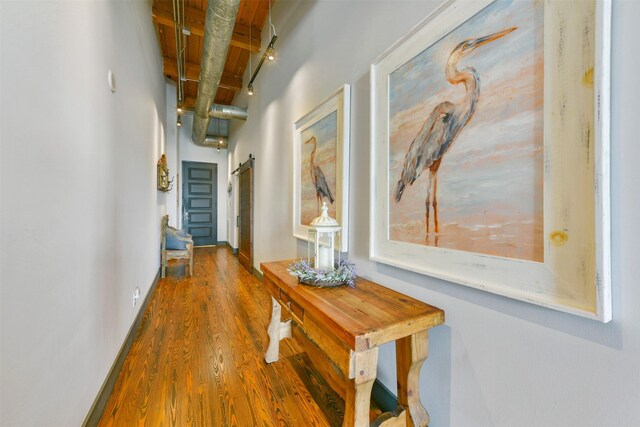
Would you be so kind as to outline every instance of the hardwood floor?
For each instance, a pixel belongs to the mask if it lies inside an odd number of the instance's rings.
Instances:
[[[229,249],[224,247],[196,248],[194,256],[194,276],[185,276],[185,266],[168,267],[166,279],[161,279],[151,300],[99,424],[103,426],[325,426],[339,426],[342,422],[344,403],[313,368],[307,356],[293,340],[281,341],[280,361],[268,366],[262,359],[268,343],[266,328],[270,317],[270,298],[260,282],[242,268]]]

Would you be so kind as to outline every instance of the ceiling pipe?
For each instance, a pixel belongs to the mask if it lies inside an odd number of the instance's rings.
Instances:
[[[246,121],[248,117],[248,112],[247,108],[244,108],[233,106],[214,104],[209,111],[208,116],[212,118],[229,119],[236,119]]]
[[[205,138],[204,143],[200,145],[219,149],[228,149],[228,138],[223,136],[211,135],[207,135]]]
[[[203,142],[197,145],[204,147],[207,147],[219,149],[228,149],[228,138],[224,136],[213,135],[211,134],[207,134]]]
[[[205,143],[209,120],[209,116],[223,71],[228,49],[232,35],[239,6],[240,0],[209,0],[207,9],[205,23],[205,30],[200,77],[196,102],[194,110],[194,116],[192,132],[192,139],[195,144],[210,146]]]

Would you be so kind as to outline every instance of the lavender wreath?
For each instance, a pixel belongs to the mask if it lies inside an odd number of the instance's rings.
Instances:
[[[288,271],[292,276],[297,276],[300,283],[320,288],[329,287],[337,287],[345,284],[351,288],[355,288],[356,268],[355,264],[343,259],[336,263],[334,270],[320,269],[316,269],[312,267],[307,259],[300,259],[288,266]]]

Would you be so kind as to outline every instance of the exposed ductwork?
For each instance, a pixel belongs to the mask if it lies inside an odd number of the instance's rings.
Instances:
[[[207,135],[203,144],[201,145],[205,146],[220,149],[227,149],[228,147],[228,138],[223,136],[209,135]]]
[[[199,87],[194,112],[192,135],[193,142],[198,145],[212,146],[206,143],[207,131],[211,109],[223,71],[228,49],[231,39],[239,6],[240,0],[209,0],[205,22],[205,29]]]
[[[246,108],[244,108],[233,106],[214,104],[209,111],[208,116],[212,118],[229,119],[237,119],[241,120],[246,121],[248,117],[248,112]]]

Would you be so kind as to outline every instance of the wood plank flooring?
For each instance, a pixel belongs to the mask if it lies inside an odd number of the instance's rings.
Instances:
[[[262,360],[268,341],[266,329],[270,316],[270,298],[260,282],[243,269],[227,247],[196,248],[194,256],[194,276],[185,276],[184,266],[169,266],[166,279],[161,279],[150,302],[101,419],[99,426],[339,426],[342,422],[344,403],[312,366],[304,351],[292,340],[281,341],[280,361],[269,365]]]

